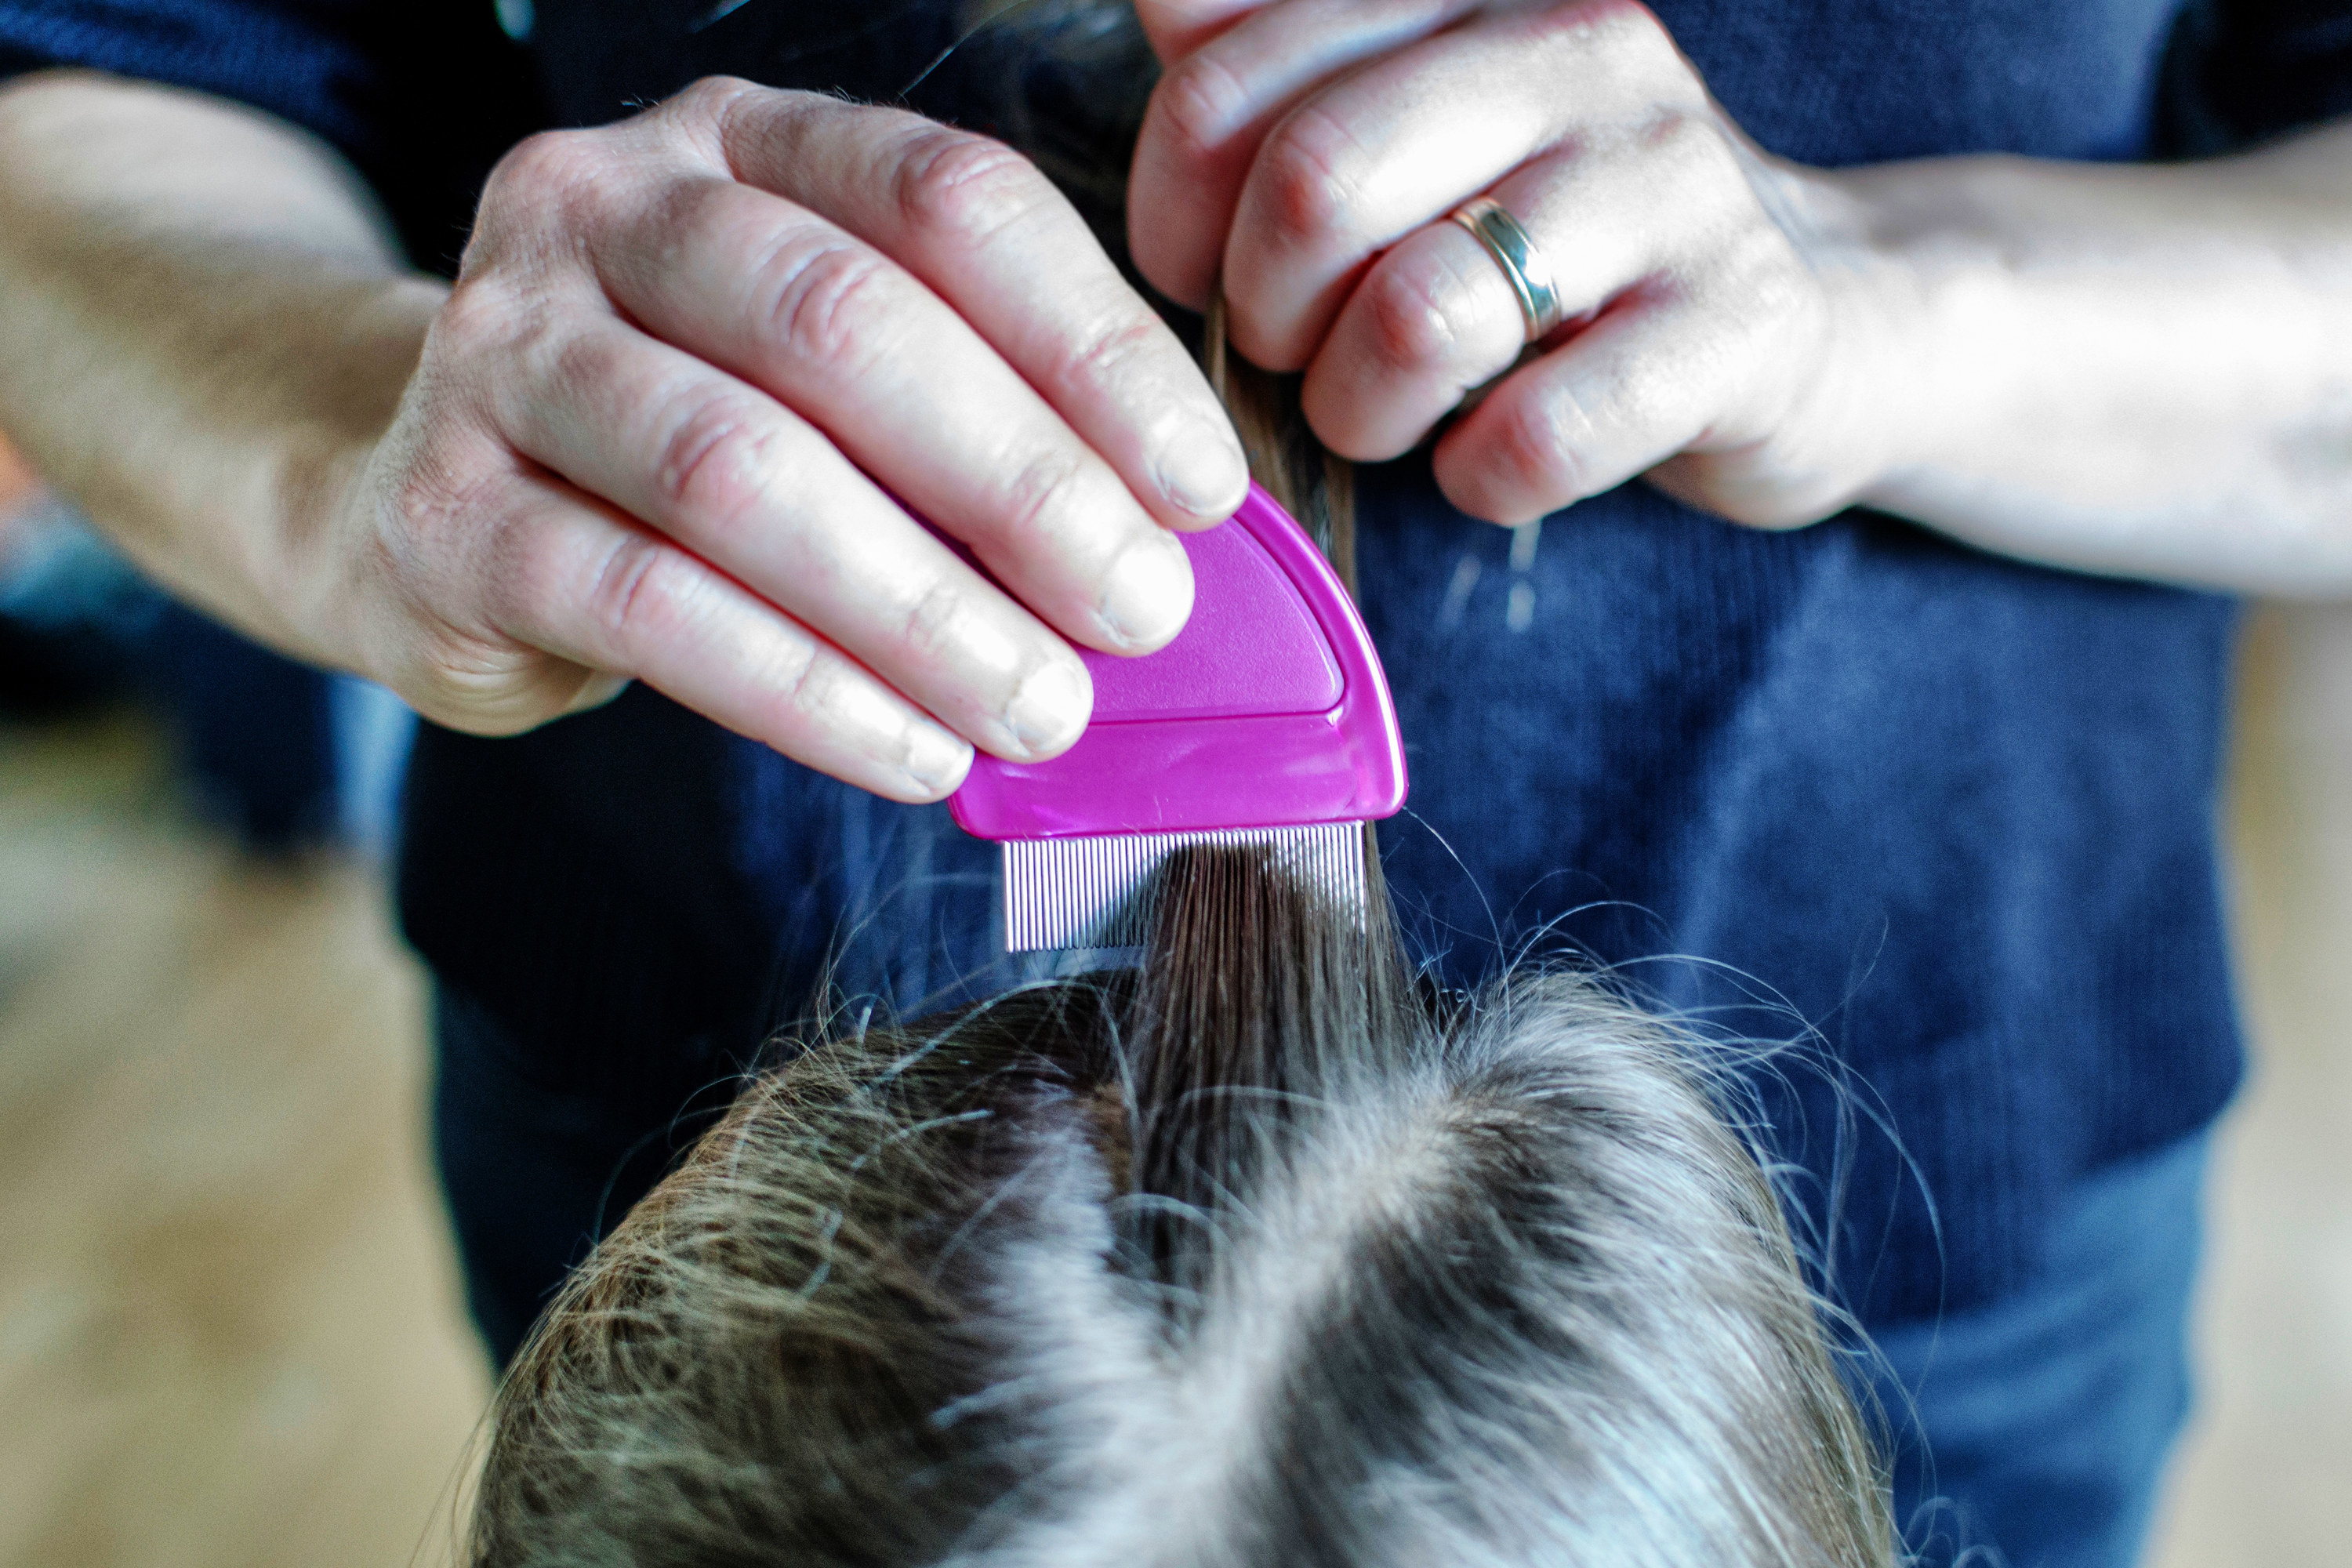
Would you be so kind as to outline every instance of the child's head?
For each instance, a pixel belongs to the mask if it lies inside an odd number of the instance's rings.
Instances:
[[[595,1253],[557,1300],[500,1392],[475,1521],[476,1563],[1342,1564],[1876,1565],[1893,1561],[1892,1531],[1870,1446],[1834,1372],[1769,1187],[1708,1096],[1689,1047],[1586,977],[1523,977],[1458,1010],[1425,1004],[1377,931],[1301,895],[1258,858],[1204,853],[1173,873],[1141,972],[1022,990],[967,1011],[822,1043],[748,1088],[732,1112]]]

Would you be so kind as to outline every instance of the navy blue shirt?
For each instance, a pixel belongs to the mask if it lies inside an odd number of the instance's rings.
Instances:
[[[1633,484],[1549,518],[1532,553],[1450,510],[1412,458],[1361,479],[1360,596],[1397,695],[1414,780],[1410,810],[1382,831],[1389,877],[1417,948],[1465,984],[1519,953],[1577,946],[1724,1031],[1792,1043],[1759,1082],[1843,1298],[1878,1324],[1997,1300],[2041,1262],[2042,1214],[2066,1183],[2206,1125],[2240,1073],[2217,879],[2214,813],[2234,609],[2217,596],[2030,567],[1859,510],[1787,534],[1737,529]],[[563,1091],[619,1131],[658,1126],[687,1093],[744,1059],[769,1026],[805,1006],[830,954],[845,982],[904,1006],[1003,974],[992,952],[991,855],[930,811],[893,807],[840,787],[636,689],[607,709],[504,742],[426,731],[415,761],[401,889],[407,929],[445,984],[503,1025],[521,1079]],[[846,7],[756,0],[709,23],[708,0],[541,0],[526,52],[492,31],[490,0],[0,0],[0,68],[75,59],[253,100],[335,141],[388,193],[422,261],[446,264],[482,167],[526,124],[601,122],[712,70],[888,99],[986,126],[1009,64],[980,39],[905,92],[954,34],[941,5]],[[1655,8],[1734,117],[1773,152],[1824,165],[1977,151],[2104,160],[2227,144],[2350,108],[2352,36],[2329,0],[2180,10],[2177,0],[1658,0]]]

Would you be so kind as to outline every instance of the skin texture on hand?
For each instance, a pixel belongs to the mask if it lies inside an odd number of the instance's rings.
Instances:
[[[2352,592],[2352,126],[2210,165],[2127,168],[1960,157],[1852,171],[1814,170],[1770,157],[1728,119],[1654,16],[1630,0],[1539,5],[1431,0],[1143,0],[1138,11],[1166,66],[1137,149],[1129,214],[1138,266],[1171,297],[1194,303],[1221,277],[1239,348],[1268,367],[1304,371],[1307,416],[1328,446],[1356,458],[1388,458],[1433,436],[1438,483],[1465,512],[1506,524],[1529,521],[1641,474],[1691,504],[1748,525],[1791,527],[1866,501],[2009,554],[2089,569],[2291,594]],[[1528,229],[1563,298],[1565,325],[1528,356],[1517,299],[1496,261],[1446,214],[1478,194],[1496,197]]]
[[[457,289],[407,272],[358,182],[331,152],[264,115],[152,86],[54,73],[0,87],[0,428],[163,582],[281,648],[381,679],[436,721],[485,733],[521,731],[642,679],[742,733],[885,795],[930,800],[959,782],[973,743],[1011,758],[1049,755],[1076,736],[1091,698],[1072,645],[1138,653],[1174,635],[1192,589],[1173,530],[1210,525],[1239,501],[1244,469],[1228,426],[1181,348],[1034,168],[997,144],[894,110],[715,80],[621,124],[527,142],[495,176]],[[1337,451],[1378,459],[1429,438],[1444,491],[1474,516],[1521,522],[1637,475],[1737,522],[1792,527],[1859,500],[2011,555],[2102,571],[2306,595],[2352,593],[2352,127],[2332,127],[2231,160],[2158,169],[1960,158],[1831,172],[1774,159],[1729,121],[1654,16],[1629,0],[1146,0],[1139,12],[1167,67],[1143,129],[1130,192],[1134,255],[1150,280],[1189,303],[1222,277],[1239,347],[1266,365],[1304,371],[1307,416]],[[1445,214],[1485,191],[1517,213],[1554,269],[1571,317],[1527,355],[1516,300],[1494,259]],[[1009,595],[909,520],[901,499],[968,546]]]
[[[57,474],[170,581],[283,647],[383,679],[431,718],[466,730],[509,733],[607,697],[630,677],[824,771],[899,799],[936,799],[960,783],[974,743],[1016,760],[1054,754],[1083,730],[1091,688],[1071,644],[1131,655],[1164,645],[1190,612],[1190,566],[1171,531],[1219,522],[1240,501],[1246,472],[1232,429],[1176,337],[1119,277],[1063,197],[1003,146],[898,111],[716,79],[618,126],[533,138],[494,174],[455,290],[404,275],[345,174],[321,151],[268,121],[181,94],[89,79],[53,78],[0,94],[0,149],[25,149],[0,193],[19,239],[0,249],[0,342],[22,353],[0,400]],[[149,177],[131,235],[104,220],[132,206],[108,142],[189,149],[209,170],[245,169],[272,217],[252,214],[190,168],[191,198]],[[97,388],[143,413],[144,444],[88,419]],[[1003,590],[908,516],[902,500],[970,549]],[[114,369],[79,382],[66,369],[96,343]]]

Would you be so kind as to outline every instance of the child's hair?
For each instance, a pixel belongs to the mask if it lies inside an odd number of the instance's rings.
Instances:
[[[1771,1187],[1717,1097],[1733,1080],[1698,1047],[1582,973],[1528,971],[1465,1001],[1426,994],[1400,960],[1370,837],[1368,910],[1338,910],[1246,848],[1188,850],[1159,879],[1151,940],[1139,970],[1034,986],[901,1027],[836,1033],[761,1078],[570,1279],[509,1372],[495,1402],[467,1559],[478,1568],[605,1564],[1196,1568],[1586,1563],[1619,1568],[1887,1568],[1895,1553],[1882,1470],[1833,1363]],[[1316,444],[1298,416],[1297,384],[1224,354],[1221,309],[1205,328],[1209,375],[1234,411],[1255,471],[1352,577],[1352,475]],[[1023,17],[1072,58],[1095,51],[1131,137],[1140,35],[1110,0],[968,0],[976,16]],[[1086,136],[1054,164],[1077,195],[1115,195],[1126,159],[1117,134]]]
[[[1881,1471],[1832,1361],[1769,1184],[1713,1098],[1705,1055],[1585,974],[1532,973],[1453,1005],[1416,989],[1381,920],[1322,904],[1255,852],[1227,848],[1181,855],[1162,881],[1152,941],[1139,971],[1033,986],[951,1015],[831,1037],[761,1079],[563,1288],[498,1394],[468,1548],[472,1564],[1183,1564],[1886,1565],[1895,1555]]]

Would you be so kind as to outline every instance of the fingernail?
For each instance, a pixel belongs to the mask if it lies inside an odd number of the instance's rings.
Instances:
[[[927,798],[937,799],[952,792],[962,781],[969,769],[972,754],[971,746],[947,731],[923,722],[908,726],[900,769]]]
[[[1109,639],[1122,648],[1157,647],[1180,631],[1192,607],[1192,589],[1189,563],[1174,536],[1154,528],[1150,537],[1129,546],[1112,564],[1096,617]]]
[[[1235,512],[1244,497],[1249,478],[1245,458],[1229,428],[1210,420],[1189,416],[1182,419],[1174,438],[1164,444],[1157,473],[1161,489],[1170,500],[1193,517],[1222,521]]]
[[[1006,707],[1003,721],[1018,743],[1030,753],[1060,750],[1084,728],[1091,710],[1091,688],[1082,669],[1058,660],[1036,667],[1023,679]]]

